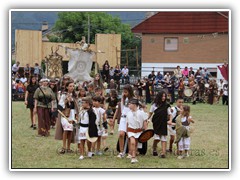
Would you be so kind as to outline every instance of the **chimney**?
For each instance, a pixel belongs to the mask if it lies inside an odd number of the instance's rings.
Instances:
[[[41,27],[42,32],[48,30],[48,22],[47,21],[43,21],[42,24],[42,29]]]

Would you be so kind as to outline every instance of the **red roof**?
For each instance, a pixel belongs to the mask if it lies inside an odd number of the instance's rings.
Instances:
[[[132,32],[135,33],[146,33],[150,34],[155,33],[168,33],[179,34],[177,33],[183,34],[188,33],[186,34],[193,33],[203,33],[224,32],[228,32],[228,13],[229,12],[226,11],[222,12],[159,12],[132,28]]]

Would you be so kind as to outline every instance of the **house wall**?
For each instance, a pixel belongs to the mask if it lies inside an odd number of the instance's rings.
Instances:
[[[182,63],[222,63],[226,60],[228,60],[229,48],[229,43],[228,34],[219,34],[215,37],[211,34],[142,34],[142,63],[177,63],[181,64]],[[178,37],[178,50],[176,51],[168,52],[164,50],[164,37]],[[184,43],[184,38],[188,37],[188,43]]]

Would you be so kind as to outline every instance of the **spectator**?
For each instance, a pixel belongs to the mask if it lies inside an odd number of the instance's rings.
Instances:
[[[226,101],[226,105],[228,105],[228,84],[224,84],[223,89],[222,103],[224,105]]]
[[[125,65],[121,72],[122,72],[122,83],[124,83],[124,79],[126,79],[128,84],[129,82],[129,70],[126,65]],[[125,83],[126,83],[126,82],[125,81]]]
[[[208,82],[210,76],[211,78],[212,76],[210,72],[209,72],[207,68],[204,68],[203,75],[205,82]]]
[[[12,67],[12,73],[14,77],[18,74],[20,62],[18,60]]]
[[[31,68],[28,63],[27,65],[26,63],[26,67],[24,67],[24,74],[27,79],[30,77],[31,73]]]
[[[196,72],[194,72],[192,67],[191,66],[188,74],[189,78],[190,77],[193,75],[194,77],[195,73]]]
[[[174,70],[174,74],[175,78],[179,79],[180,78],[182,77],[182,73],[180,67],[181,66],[176,66],[178,67]]]
[[[35,63],[34,70],[34,75],[36,76],[37,80],[40,78],[40,67],[38,63]]]
[[[195,78],[196,80],[197,78],[198,83],[200,81],[202,77],[201,72],[201,71],[202,70],[198,69],[194,76]]]
[[[169,73],[167,72],[164,77],[163,79],[164,79],[166,83],[170,83],[170,81],[171,77]]]
[[[116,82],[118,86],[118,92],[120,89],[120,81],[122,73],[119,67],[119,65],[116,65],[114,72],[114,79]]]
[[[25,76],[24,74],[20,79],[20,82],[21,80],[24,85],[28,80]]]
[[[103,80],[106,82],[110,81],[109,80],[109,72],[110,66],[108,61],[107,59],[103,65],[102,70],[103,68]]]
[[[158,85],[158,83],[160,83],[163,78],[163,75],[159,72],[161,71],[159,71],[156,76],[155,80],[155,84]]]
[[[113,79],[114,79],[114,72],[115,70],[112,66],[109,71],[110,80]]]
[[[22,99],[24,96],[25,91],[25,87],[23,83],[21,83],[23,82],[19,80],[16,86],[16,90],[18,94],[18,98]]]
[[[188,68],[189,67],[185,67],[182,71],[182,75],[186,77],[187,79],[189,74]]]
[[[115,91],[118,87],[118,86],[114,81],[114,79],[111,79],[109,84],[108,85],[108,89],[115,89]]]
[[[153,72],[152,70],[151,74],[148,75],[149,84],[151,87],[151,94],[153,95],[154,94],[154,90],[155,78],[156,78],[154,70]]]
[[[218,84],[218,103],[220,98],[221,96],[222,98],[223,92],[223,88],[224,84],[223,79],[220,79],[220,82]]]

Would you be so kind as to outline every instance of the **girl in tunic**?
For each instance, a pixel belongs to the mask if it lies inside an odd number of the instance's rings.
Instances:
[[[116,107],[118,103],[117,91],[115,89],[111,89],[110,92],[110,97],[105,101],[108,103],[108,107],[106,112],[107,114],[108,122],[110,126],[110,133],[112,136],[114,132],[114,128],[115,122],[113,120],[114,115],[116,111]]]
[[[149,114],[149,118],[152,116],[152,121],[153,125],[154,132],[153,151],[153,156],[158,156],[157,149],[157,145],[161,140],[162,151],[160,156],[161,158],[165,158],[166,156],[166,152],[167,132],[167,124],[170,124],[171,126],[172,118],[170,106],[166,101],[167,97],[167,95],[164,91],[160,91],[155,98],[153,103],[151,107],[150,108]],[[153,113],[154,113],[153,117],[152,115]]]
[[[121,117],[118,130],[119,132],[119,146],[120,152],[117,157],[121,158],[123,157],[125,152],[124,151],[124,139],[127,131],[126,116],[127,114],[130,110],[128,106],[128,104],[129,100],[133,98],[134,96],[132,87],[128,84],[124,86],[123,91],[121,102]],[[125,143],[127,143],[126,141]]]
[[[38,87],[37,81],[35,76],[31,76],[30,78],[30,82],[28,86],[27,87],[26,93],[25,96],[25,103],[26,107],[30,109],[30,112],[31,126],[29,126],[35,130],[36,128],[36,117],[35,119],[36,114],[33,113],[34,105],[34,100],[33,96],[35,92]]]
[[[92,102],[90,98],[88,98],[84,97],[83,99],[82,97],[82,107],[80,112],[79,113],[79,127],[77,135],[78,142],[80,147],[79,149],[80,155],[79,160],[80,160],[84,159],[85,149],[85,144],[87,137],[86,139],[86,134],[88,130],[89,124],[89,109],[92,108]],[[91,149],[91,144],[90,142],[86,142],[88,143],[88,157],[90,157],[92,156]]]
[[[181,115],[178,116],[176,120],[176,135],[177,133],[176,143],[178,143],[178,147],[179,153],[178,159],[182,159],[186,157],[189,157],[189,152],[188,154],[190,147],[190,123],[194,123],[194,121],[190,115],[190,107],[186,105],[184,106],[183,107],[183,112],[182,110]],[[183,153],[184,150],[184,155]]]
[[[65,93],[62,94],[59,101],[59,105],[63,108],[63,114],[69,119],[67,119],[62,116],[61,117],[61,122],[63,130],[64,130],[63,135],[63,147],[60,153],[63,154],[66,152],[70,153],[73,152],[70,148],[71,142],[72,142],[73,132],[73,122],[74,124],[78,116],[78,109],[77,96],[74,90],[74,83],[71,81],[70,81],[66,83],[66,86]]]

